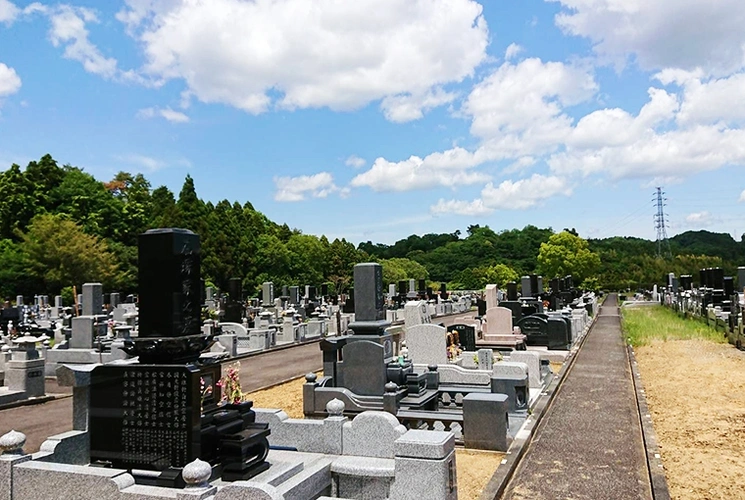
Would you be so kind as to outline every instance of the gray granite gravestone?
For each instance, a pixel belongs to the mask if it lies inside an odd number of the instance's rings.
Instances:
[[[82,287],[82,316],[93,316],[102,314],[103,300],[103,291],[101,283],[85,283]]]
[[[359,341],[349,343],[343,348],[343,359],[344,387],[356,394],[366,396],[380,396],[385,392],[384,387],[387,381],[385,367],[385,354],[383,345],[370,341]]]
[[[386,334],[385,330],[391,323],[386,320],[382,276],[382,265],[375,263],[362,263],[354,266],[354,291],[355,321],[348,326],[357,335],[377,335],[382,336]],[[392,349],[387,355],[387,357],[392,356]]]

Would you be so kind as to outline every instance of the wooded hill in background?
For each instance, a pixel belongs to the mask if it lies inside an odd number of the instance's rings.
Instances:
[[[481,289],[488,283],[503,284],[533,271],[550,279],[550,273],[575,272],[584,279],[587,286],[607,289],[646,288],[662,281],[665,273],[696,274],[701,267],[721,266],[734,276],[738,264],[745,264],[745,241],[736,242],[730,235],[700,231],[683,233],[670,239],[673,259],[656,259],[656,242],[637,238],[617,237],[584,242],[572,229],[558,234],[552,229],[532,226],[496,232],[487,226],[469,225],[466,235],[455,233],[412,235],[391,245],[361,243],[358,247],[342,238],[330,241],[324,236],[307,235],[271,221],[248,202],[204,202],[197,195],[193,180],[188,175],[177,198],[165,185],[154,189],[143,175],[121,172],[108,182],[101,182],[81,169],[68,165],[60,166],[49,154],[23,168],[15,164],[0,174],[0,292],[5,298],[38,293],[57,294],[63,287],[101,280],[108,289],[125,293],[136,292],[137,235],[154,227],[183,227],[199,233],[202,243],[202,272],[206,280],[223,289],[231,277],[241,277],[247,293],[255,293],[263,281],[273,281],[276,286],[330,283],[338,292],[345,291],[352,281],[352,269],[355,263],[374,260],[382,263],[386,284],[406,279],[427,279],[433,284],[447,281],[449,289]]]

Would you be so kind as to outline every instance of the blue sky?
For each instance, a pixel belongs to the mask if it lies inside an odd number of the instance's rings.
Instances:
[[[79,166],[103,181],[120,171],[143,172],[154,186],[166,185],[177,194],[187,173],[194,178],[199,196],[206,200],[249,201],[273,220],[315,235],[389,243],[414,233],[451,232],[477,223],[501,230],[526,226],[575,227],[584,238],[626,235],[655,238],[652,198],[655,186],[665,187],[670,234],[701,228],[740,236],[745,230],[745,29],[745,4],[740,0],[489,0],[176,0],[78,1],[70,4],[0,0],[0,168],[52,154],[58,161]]]

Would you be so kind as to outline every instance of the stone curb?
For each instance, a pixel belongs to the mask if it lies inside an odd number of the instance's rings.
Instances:
[[[543,418],[561,387],[567,375],[573,366],[578,354],[589,335],[600,313],[600,308],[598,308],[598,314],[592,319],[590,327],[577,348],[570,353],[570,357],[553,380],[539,398],[533,409],[533,414],[529,416],[524,425],[510,446],[505,457],[485,487],[480,496],[479,500],[496,500],[501,497],[533,438]]]
[[[0,405],[0,411],[14,408],[24,406],[28,406],[46,403],[52,401],[60,399],[64,399],[72,396],[72,394],[63,393],[61,394],[49,394],[41,397],[31,398],[16,401],[2,405]]]
[[[647,465],[652,491],[652,498],[655,500],[670,500],[670,494],[666,480],[665,473],[653,424],[642,383],[641,377],[632,347],[628,344],[627,349],[628,357],[634,385],[646,457]]]

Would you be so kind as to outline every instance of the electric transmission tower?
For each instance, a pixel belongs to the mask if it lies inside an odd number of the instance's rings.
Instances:
[[[657,256],[658,258],[663,256],[663,246],[667,257],[671,258],[671,252],[666,230],[667,224],[669,223],[664,212],[664,207],[666,204],[667,199],[663,197],[664,193],[661,187],[657,187],[655,195],[657,211],[654,216],[655,230],[656,228]]]

